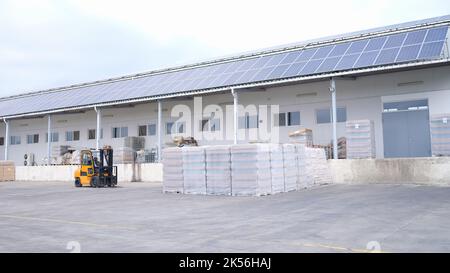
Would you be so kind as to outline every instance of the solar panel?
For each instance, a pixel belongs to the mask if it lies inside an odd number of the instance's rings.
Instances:
[[[387,39],[387,38],[385,35],[384,37],[380,37],[371,39],[368,44],[364,50],[366,52],[368,51],[379,50],[382,48],[385,43]]]
[[[145,76],[131,80],[112,82],[94,86],[85,86],[69,90],[18,98],[12,103],[8,100],[0,101],[1,116],[27,112],[41,111],[50,109],[82,105],[149,96],[227,86],[232,85],[323,73],[397,63],[422,60],[431,60],[441,57],[449,26],[443,26],[363,39],[354,41],[303,49],[299,49],[288,52],[251,58],[246,60],[238,60],[177,71]]]
[[[399,47],[402,45],[404,40],[406,36],[406,33],[402,33],[398,34],[389,36],[384,47],[384,48],[388,48]]]
[[[344,70],[352,68],[359,56],[359,54],[355,54],[351,55],[347,55],[343,56],[338,64],[335,68],[337,70]]]
[[[354,66],[354,68],[358,68],[365,67],[372,65],[377,57],[379,53],[379,51],[372,51],[368,52],[365,52],[361,54],[361,55]]]
[[[362,52],[366,46],[368,42],[368,40],[359,40],[361,41],[357,41],[353,42],[347,52],[347,54],[351,54],[358,53]]]
[[[394,62],[396,58],[400,48],[388,48],[390,49],[385,49],[381,51],[375,63],[375,64],[379,65],[380,64],[385,64],[392,63]]]
[[[414,45],[412,46],[406,46],[402,48],[401,49],[397,57],[397,62],[414,60],[418,58],[417,57],[419,53],[421,45]]]
[[[430,29],[429,28],[427,35],[425,39],[425,42],[438,41],[445,40],[447,35],[448,27],[449,26],[443,26],[445,27],[441,27]]]
[[[350,47],[351,43],[344,43],[340,44],[337,44],[330,53],[329,56],[329,57],[340,56],[344,55],[348,48]]]
[[[331,57],[333,58],[328,58],[324,60],[324,61],[321,65],[317,71],[318,72],[332,71],[337,64],[341,58],[339,57]]]
[[[418,57],[420,59],[428,59],[426,58],[432,59],[440,56],[443,48],[444,42],[445,41],[438,41],[440,42],[436,42],[424,43],[420,53]]]
[[[423,41],[427,32],[427,30],[417,30],[419,31],[415,31],[408,33],[403,45],[406,46],[406,45],[421,44]]]

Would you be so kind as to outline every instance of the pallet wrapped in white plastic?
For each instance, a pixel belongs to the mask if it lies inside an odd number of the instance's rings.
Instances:
[[[282,146],[283,150],[284,170],[284,187],[286,192],[297,190],[298,169],[297,162],[297,157],[295,145],[291,144],[283,144]]]
[[[313,173],[310,154],[311,148],[306,147],[306,145],[302,144],[298,144],[296,145],[297,155],[297,165],[298,169],[297,188],[299,190],[311,187],[314,183]]]
[[[184,193],[193,194],[206,194],[206,172],[205,147],[183,147],[182,150],[183,172],[184,186]]]
[[[182,158],[182,149],[177,147],[164,148],[162,152],[163,174],[163,192],[167,192],[184,193],[183,163]]]
[[[206,186],[207,194],[218,195],[231,195],[231,145],[216,145],[214,146],[209,146],[205,147],[206,163]]]
[[[231,146],[232,193],[232,195],[244,195],[257,196],[270,194],[272,190],[271,182],[270,161],[270,156],[269,145],[265,144],[240,144]]]
[[[320,185],[329,184],[332,182],[330,169],[329,168],[326,157],[325,150],[321,148],[312,148],[311,153],[312,158],[311,158],[313,174],[314,182],[315,185]]]
[[[284,177],[284,167],[283,152],[282,145],[280,144],[271,144],[269,145],[270,151],[270,160],[271,180],[272,194],[278,193],[285,192]]]

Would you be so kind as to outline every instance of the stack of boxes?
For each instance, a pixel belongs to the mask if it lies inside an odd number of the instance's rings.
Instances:
[[[206,174],[207,194],[218,195],[231,195],[231,154],[229,145],[222,145],[218,146],[209,146],[205,147],[206,163]]]
[[[7,161],[0,161],[0,181],[14,181],[15,179],[15,168],[14,161],[10,161],[6,160]]]
[[[206,194],[206,170],[205,147],[183,147],[182,150],[183,173],[184,187],[184,192],[190,194]]]
[[[304,189],[309,187],[331,183],[331,174],[328,166],[324,149],[307,147],[303,144],[243,144],[241,145],[228,145],[197,147],[167,148],[163,150],[163,178],[164,192],[172,192],[198,194],[248,196],[258,196]]]
[[[313,185],[313,178],[311,172],[312,172],[309,168],[308,162],[309,158],[307,157],[306,150],[307,147],[303,144],[296,144],[297,160],[298,179],[297,180],[297,190],[299,190],[307,188]]]
[[[232,145],[231,150],[231,162],[232,184],[232,195],[248,195],[257,196],[270,194],[272,190],[271,180],[270,159],[270,151],[268,145],[260,144],[243,144],[241,145]]]
[[[299,144],[303,144],[310,147],[311,146],[313,145],[313,138],[312,131],[311,129],[303,128],[304,129],[300,129],[291,133],[289,133],[290,141],[293,143]]]
[[[439,115],[432,115],[430,121],[431,140],[432,148],[432,156],[450,156],[450,114],[441,114]]]
[[[278,193],[285,192],[284,169],[283,148],[281,144],[272,144],[269,146],[270,150],[270,163],[272,190],[272,194]]]
[[[298,166],[297,161],[297,157],[295,145],[291,144],[283,144],[282,146],[283,150],[284,170],[284,182],[285,190],[286,192],[293,191],[297,190]]]
[[[309,153],[308,158],[310,158],[309,163],[310,167],[310,171],[312,174],[313,180],[314,185],[319,185],[330,184],[332,179],[331,177],[331,173],[328,166],[325,151],[324,149],[319,149],[307,148],[307,153]]]
[[[373,121],[369,120],[355,120],[351,121],[346,121],[346,140],[347,158],[352,159],[375,158],[376,154],[375,148],[374,127]]]
[[[184,193],[183,163],[182,149],[177,147],[173,147],[169,148],[165,148],[162,155],[163,171],[163,191],[165,192],[180,193]]]

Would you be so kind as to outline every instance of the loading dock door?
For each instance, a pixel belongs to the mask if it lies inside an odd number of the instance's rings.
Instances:
[[[426,157],[431,156],[430,129],[429,124],[429,117],[428,104],[427,100],[389,103],[384,103],[383,122],[384,158],[407,157]]]

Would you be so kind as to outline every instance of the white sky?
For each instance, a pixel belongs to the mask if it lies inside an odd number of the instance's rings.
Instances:
[[[260,1],[246,0],[208,1],[204,0],[176,1],[172,0],[154,1],[60,0],[0,0],[0,97],[8,95],[101,79],[172,66],[236,53],[370,28],[420,19],[450,14],[450,6],[446,0],[389,0],[292,1],[286,0]]]

